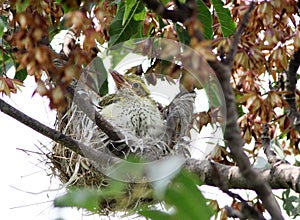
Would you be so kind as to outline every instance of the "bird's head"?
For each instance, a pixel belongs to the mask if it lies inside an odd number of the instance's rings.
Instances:
[[[134,74],[121,75],[121,74],[114,70],[111,70],[110,72],[116,84],[118,90],[125,89],[123,88],[128,88],[135,92],[137,95],[142,97],[149,96],[150,94],[150,92],[145,83],[140,77]]]

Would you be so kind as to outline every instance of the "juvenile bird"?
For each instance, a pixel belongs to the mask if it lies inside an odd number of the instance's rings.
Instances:
[[[150,92],[143,80],[138,76],[133,74],[131,75],[122,75],[115,71],[111,71],[111,74],[116,84],[118,90],[116,94],[112,94],[101,100],[99,104],[103,107],[101,114],[119,128],[127,136],[133,136],[138,139],[139,143],[135,143],[141,150],[149,141],[158,140],[163,135],[164,121],[160,112],[154,100],[149,97]]]

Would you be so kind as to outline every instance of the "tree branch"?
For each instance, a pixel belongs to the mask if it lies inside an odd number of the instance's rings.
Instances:
[[[233,213],[229,211],[237,211],[239,214],[239,218],[242,219],[252,219],[261,220],[265,220],[262,213],[257,210],[253,207],[249,205],[247,201],[245,200],[239,195],[228,190],[221,190],[225,193],[231,197],[235,200],[237,199],[242,203],[240,211],[236,210],[232,210],[233,208],[227,206],[227,208],[225,207],[228,215],[228,211],[230,213]],[[227,217],[235,217],[233,216],[227,215],[229,216]]]
[[[229,166],[214,162],[213,166],[209,160],[204,160],[188,159],[185,164],[184,168],[193,173],[197,175],[205,184],[213,186],[217,186],[215,174],[215,169],[217,169],[221,179],[224,181],[222,184],[226,185],[228,189],[234,188],[237,189],[249,189],[256,190],[255,188],[256,186],[250,181],[245,178],[240,171],[239,167],[235,166]],[[292,188],[295,192],[300,193],[300,167],[298,167],[283,163],[278,165],[275,169],[256,168],[255,171],[261,178],[265,183],[267,183],[274,189]]]
[[[239,218],[244,219],[248,218],[251,219],[256,219],[263,220],[265,219],[261,213],[253,207],[248,204],[241,196],[230,191],[229,189],[226,181],[224,181],[224,177],[219,171],[215,165],[215,163],[211,161],[210,163],[213,169],[215,174],[214,176],[216,184],[222,191],[231,197],[235,200],[238,199],[241,203],[242,205],[240,211],[236,210],[241,217]],[[227,213],[232,213],[229,211],[234,211],[233,208],[228,207],[228,209],[226,209]]]
[[[1,99],[0,100],[0,111],[10,116],[20,122],[36,131],[41,134],[51,139],[56,142],[65,146],[78,154],[88,158],[101,164],[112,164],[116,163],[119,159],[109,154],[103,153],[89,147],[77,141],[62,133],[43,124],[23,113],[10,105]]]
[[[290,61],[288,70],[287,75],[287,84],[286,88],[289,93],[290,94],[285,95],[285,98],[288,104],[290,109],[289,110],[288,116],[292,124],[292,127],[300,133],[300,114],[297,110],[295,95],[297,80],[297,71],[299,67],[300,63],[300,50],[297,50],[294,54],[292,59]]]
[[[264,206],[269,212],[273,219],[283,219],[279,206],[272,192],[270,187],[252,167],[248,158],[243,149],[244,142],[240,134],[241,134],[240,129],[237,123],[238,115],[236,109],[236,103],[234,93],[230,83],[231,71],[228,67],[224,65],[217,61],[209,62],[209,64],[214,70],[221,85],[222,90],[225,97],[226,109],[226,124],[224,137],[230,149],[231,153],[239,168],[244,178],[248,180],[251,187],[255,190],[259,197],[262,201]]]
[[[265,184],[266,183],[256,171],[252,168],[249,160],[243,149],[244,142],[241,136],[240,128],[239,128],[237,123],[238,115],[236,109],[236,103],[234,93],[230,83],[231,73],[231,66],[227,65],[224,65],[218,61],[210,61],[208,62],[215,72],[220,83],[225,97],[226,109],[227,112],[226,121],[225,135],[224,136],[230,149],[231,153],[239,168],[244,178],[247,179],[262,201],[264,206],[269,212],[273,219],[283,219],[279,206],[273,194],[269,185]],[[239,29],[240,33],[236,33],[236,41],[240,40],[240,36],[245,28],[243,24]],[[199,42],[203,40],[200,34],[195,35]],[[236,48],[232,48],[230,57],[235,55]],[[195,30],[190,33],[198,33],[199,31],[197,27],[192,26]],[[247,17],[242,20],[247,21]],[[147,6],[151,8],[151,4]],[[250,13],[252,6],[249,10]],[[249,14],[245,15],[249,16]]]
[[[73,151],[81,155],[83,155],[83,154],[79,146],[79,143],[71,138],[55,130],[48,127],[34,119],[28,116],[10,105],[1,99],[0,100],[0,110],[4,113],[10,116],[20,122],[36,131],[41,134],[53,140],[58,143],[65,145]]]
[[[220,83],[225,97],[225,99],[227,114],[226,119],[225,138],[230,149],[231,153],[239,168],[244,178],[247,179],[252,188],[255,190],[259,197],[262,201],[264,206],[269,212],[273,219],[283,219],[279,206],[270,188],[256,170],[254,170],[251,166],[249,159],[243,150],[244,141],[241,136],[240,128],[239,128],[237,123],[238,115],[236,109],[236,103],[234,93],[230,83],[231,73],[231,66],[227,65],[224,65],[218,61],[210,61],[209,63],[215,72]],[[159,10],[157,1],[148,1],[144,0],[148,8],[152,9],[158,14],[165,18],[171,19],[170,17],[166,17],[165,10]],[[192,25],[193,30],[189,33],[193,33],[195,38],[198,39],[199,42],[203,40],[202,34],[200,34],[198,28]],[[239,29],[240,33],[236,33],[235,41],[239,41],[243,30],[245,29],[243,24]],[[234,57],[236,49],[233,46],[230,56]],[[251,6],[247,15],[248,17],[251,10],[250,10],[253,6]],[[246,24],[247,17],[243,19]],[[176,18],[172,21],[177,22]],[[156,3],[156,5],[150,3],[152,2]],[[192,16],[195,13],[191,13]],[[238,43],[235,43],[236,47]],[[194,9],[196,12],[196,7]]]
[[[279,161],[277,158],[275,153],[270,147],[270,141],[269,128],[268,124],[264,124],[263,127],[263,132],[261,138],[265,155],[267,156],[268,162],[272,165],[277,164],[275,163]]]
[[[95,150],[61,133],[46,126],[16,109],[0,99],[0,110],[4,113],[51,139],[65,146],[71,150],[89,159],[94,161],[98,164],[113,165],[118,163],[119,159],[107,153]],[[255,190],[255,186],[249,181],[243,177],[237,166],[229,166],[217,163],[211,164],[211,162],[207,160],[188,159],[183,167],[197,175],[205,184],[209,185],[216,186],[215,175],[215,168],[221,176],[220,177],[229,188],[246,189],[251,189]],[[291,188],[296,192],[300,193],[300,167],[296,167],[288,164],[280,164],[274,169],[256,169],[256,171],[263,181],[268,182],[273,189],[287,188]]]

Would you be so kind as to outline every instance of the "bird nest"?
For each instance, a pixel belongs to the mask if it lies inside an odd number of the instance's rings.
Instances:
[[[53,175],[57,176],[60,180],[67,188],[71,186],[86,187],[90,187],[96,189],[104,189],[110,185],[111,179],[97,169],[90,160],[78,154],[64,146],[56,143],[53,147],[50,157],[51,163],[52,164],[51,168]],[[84,112],[80,110],[76,104],[72,103],[67,111],[63,114],[58,114],[57,126],[60,131],[65,134],[82,143],[99,151],[105,151],[109,142],[108,138],[98,127],[93,121],[88,118]],[[155,202],[152,196],[151,186],[147,183],[128,183],[127,188],[124,192],[117,196],[103,199],[99,205],[99,212],[102,214],[108,214],[111,212],[125,211],[136,207],[142,204],[146,204],[148,205]]]
[[[60,144],[55,144],[50,155],[52,173],[59,178],[62,183],[67,187],[73,186],[84,187],[91,187],[95,189],[104,189],[110,185],[112,179],[104,174],[94,162],[79,154]],[[104,152],[113,151],[110,149],[112,142],[110,139],[75,103],[70,101],[68,109],[63,113],[58,113],[57,128],[60,132],[97,151]],[[118,195],[105,198],[101,202],[99,206],[99,211],[101,214],[105,213],[131,210],[141,205],[150,205],[159,202],[153,196],[151,185],[145,181],[141,183],[132,182],[128,181],[127,188]],[[184,134],[191,120],[193,110],[192,106],[195,98],[194,94],[187,93],[182,97],[176,98],[171,102],[169,111],[166,117],[169,119],[172,114],[174,118],[178,118],[179,112],[182,112],[180,126],[176,125],[174,121],[170,120],[172,125],[171,129],[180,128],[174,133]],[[129,153],[147,160],[148,161],[163,157],[170,154],[168,147],[172,146],[177,149],[175,153],[181,153],[178,147],[178,142],[172,138],[172,142],[167,144],[163,142],[163,146],[156,146],[158,142],[154,144],[150,137],[142,143],[151,147],[136,151],[129,147]],[[128,147],[126,152],[125,157],[128,155]],[[177,148],[173,145],[176,144]]]

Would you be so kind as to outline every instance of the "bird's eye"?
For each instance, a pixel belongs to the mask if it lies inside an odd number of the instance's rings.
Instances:
[[[140,84],[135,82],[131,85],[133,86],[131,87],[135,89],[140,87]]]

